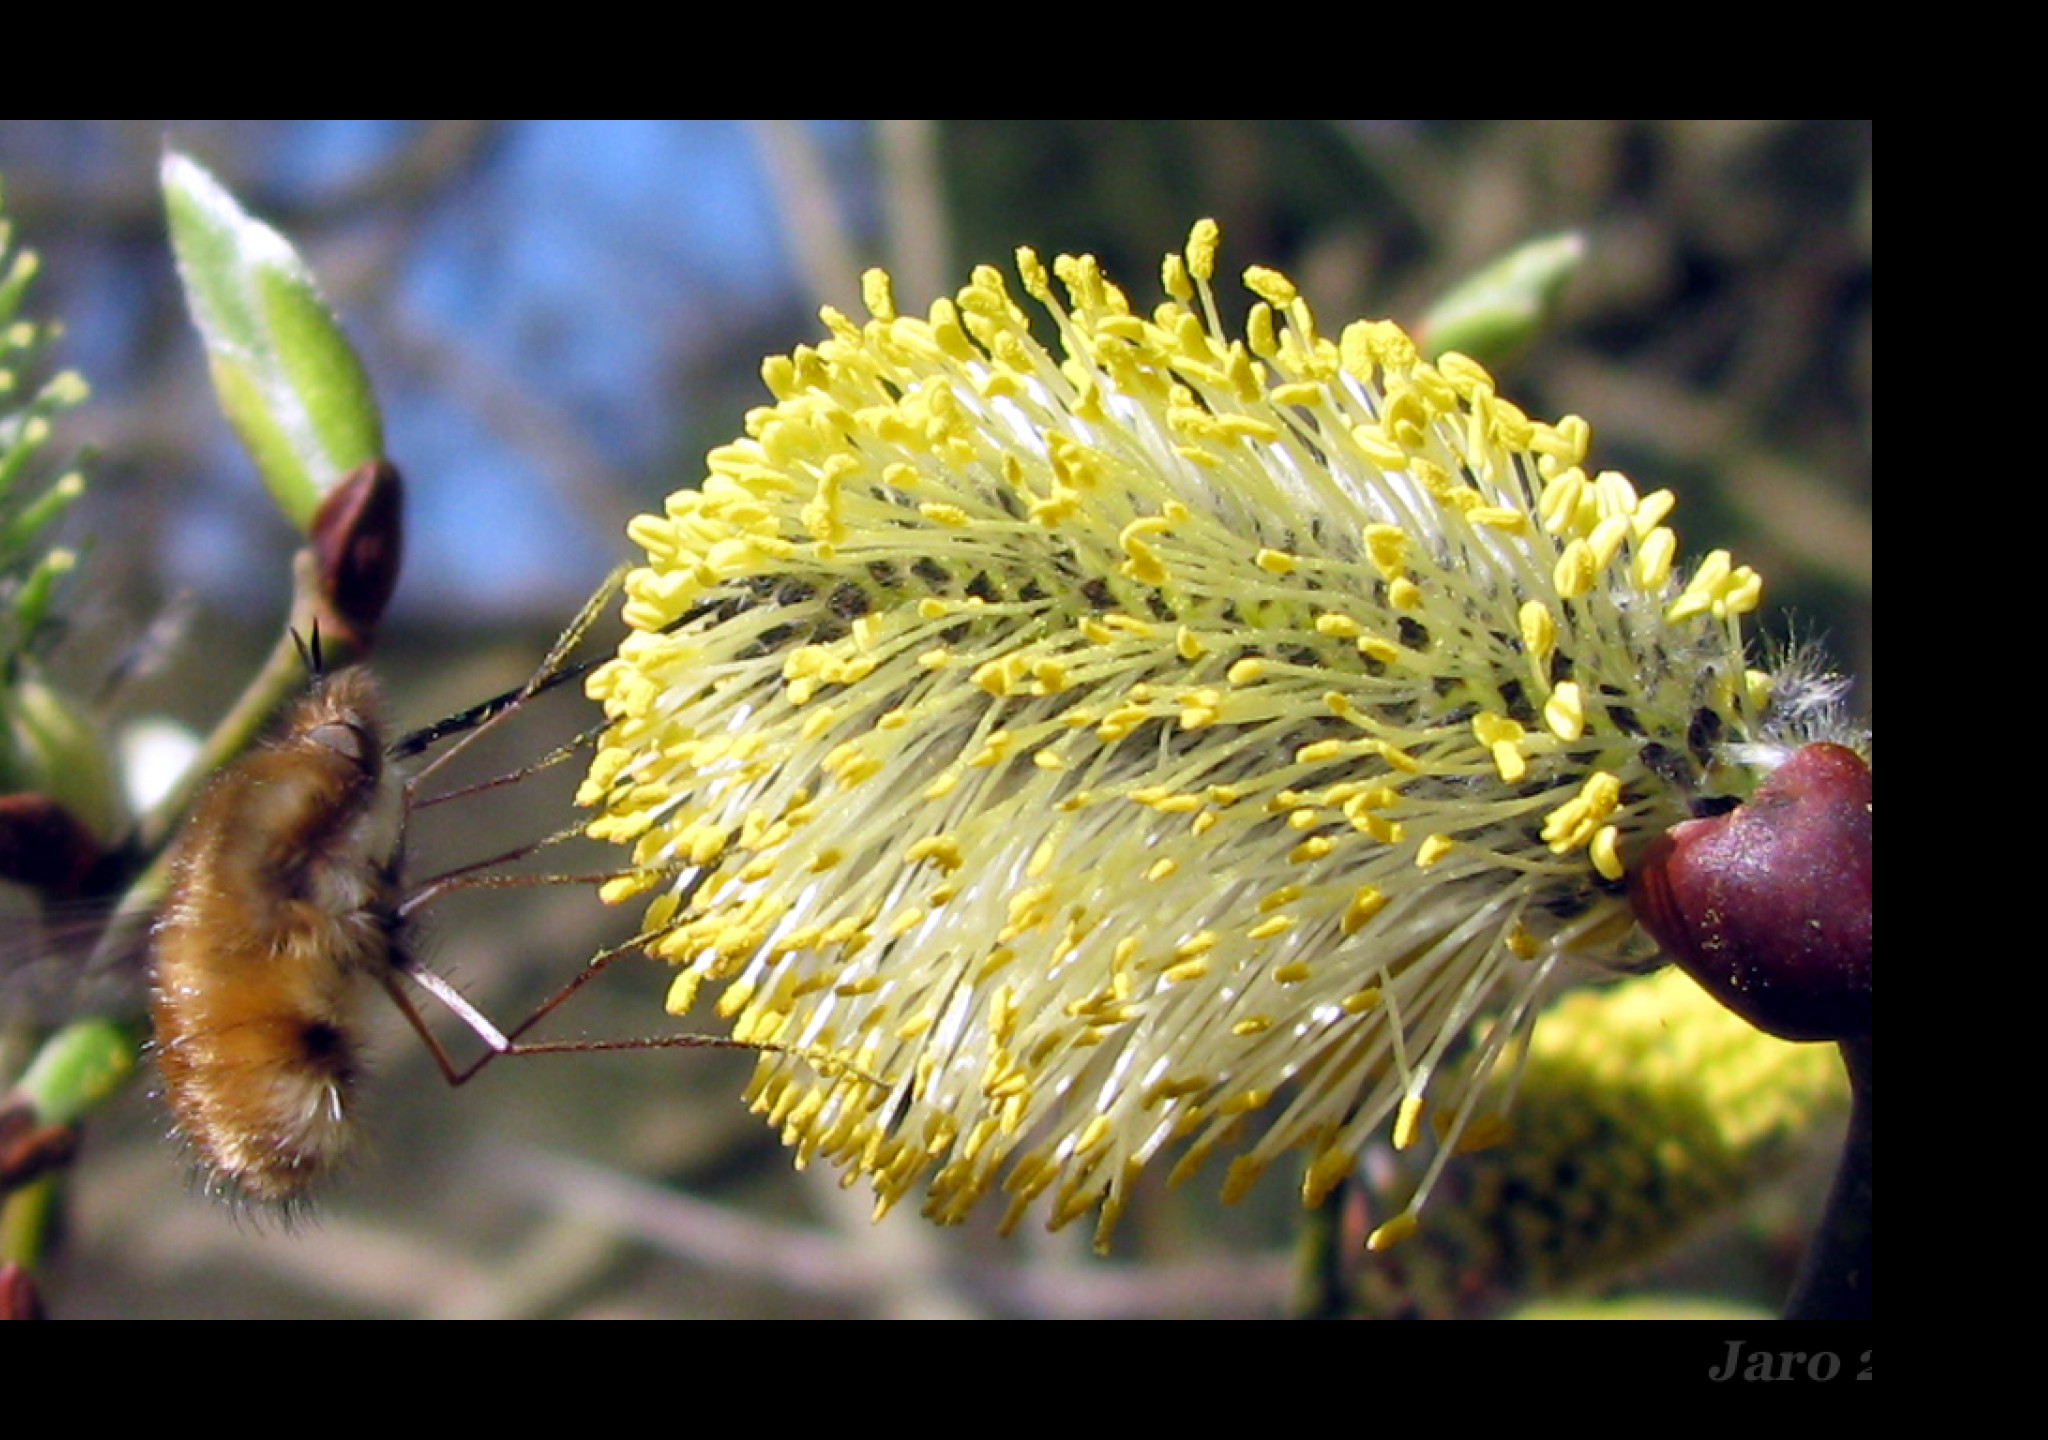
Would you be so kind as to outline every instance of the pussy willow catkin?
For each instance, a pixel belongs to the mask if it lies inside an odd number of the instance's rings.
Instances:
[[[922,317],[899,314],[885,275],[869,275],[865,323],[827,310],[830,338],[763,367],[774,400],[709,459],[709,476],[630,528],[648,558],[627,580],[629,636],[590,684],[612,721],[583,792],[595,834],[630,847],[635,871],[611,896],[649,893],[650,949],[680,966],[671,1008],[685,1011],[709,981],[740,1037],[825,1048],[885,1083],[764,1054],[752,1096],[793,1145],[869,1176],[884,1207],[928,1180],[928,1213],[952,1221],[1000,1185],[1016,1219],[1042,1194],[1057,1225],[1100,1206],[1105,1237],[1138,1170],[1178,1141],[1191,1168],[1255,1112],[1272,1111],[1226,1180],[1237,1194],[1286,1150],[1308,1147],[1308,1197],[1326,1192],[1391,1115],[1396,1144],[1481,1135],[1477,1082],[1529,1020],[1546,979],[1567,955],[1609,964],[1647,953],[1621,893],[1631,854],[1708,787],[1740,793],[1752,782],[1730,745],[1763,735],[1772,683],[1746,667],[1740,617],[1758,604],[1760,580],[1720,551],[1680,574],[1668,494],[1587,469],[1588,425],[1531,420],[1461,355],[1426,361],[1396,325],[1360,322],[1326,338],[1290,281],[1257,268],[1245,337],[1227,334],[1212,292],[1218,232],[1206,221],[1164,266],[1165,302],[1141,315],[1091,258],[1017,256],[1024,289],[1057,327],[1055,354],[993,267]]]

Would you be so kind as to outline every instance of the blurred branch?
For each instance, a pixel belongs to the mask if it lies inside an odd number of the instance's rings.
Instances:
[[[560,1212],[603,1221],[628,1236],[711,1269],[787,1288],[795,1293],[858,1303],[872,1300],[888,1279],[876,1269],[891,1264],[869,1235],[854,1243],[824,1237],[816,1231],[762,1220],[624,1175],[541,1152],[507,1150],[495,1155],[491,1168],[507,1185]],[[1237,1316],[1277,1314],[1288,1289],[1290,1260],[1277,1256],[1136,1265],[978,1263],[967,1286],[1000,1313],[1067,1319],[1129,1318],[1170,1314]]]
[[[881,207],[887,229],[887,264],[899,292],[921,306],[921,298],[950,294],[961,280],[954,272],[951,229],[939,164],[940,122],[929,120],[881,120],[874,122],[882,196]]]
[[[858,247],[844,218],[844,207],[836,202],[837,186],[804,121],[755,121],[752,129],[784,219],[784,232],[811,299],[810,310],[829,304],[851,313],[859,313],[861,261]]]

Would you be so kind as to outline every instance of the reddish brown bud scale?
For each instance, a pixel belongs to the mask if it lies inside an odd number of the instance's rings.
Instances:
[[[328,493],[312,521],[310,537],[316,558],[322,594],[331,609],[324,622],[340,629],[355,651],[366,651],[395,586],[403,553],[403,482],[395,465],[380,459],[357,467]]]
[[[38,793],[20,793],[0,796],[0,879],[23,884],[59,898],[78,896],[103,851],[92,831],[58,801]]]
[[[0,1100],[0,1198],[72,1160],[78,1145],[78,1131],[71,1125],[42,1123],[25,1097],[13,1093]]]
[[[0,1320],[41,1320],[47,1316],[33,1277],[27,1269],[15,1261],[0,1263]]]
[[[1674,961],[1731,1009],[1769,1033],[1792,1040],[1838,1040],[1870,1036],[1872,945],[1871,769],[1858,754],[1839,744],[1806,744],[1760,784],[1752,799],[1724,816],[1680,823],[1653,842],[1631,874],[1630,895],[1636,915]]]

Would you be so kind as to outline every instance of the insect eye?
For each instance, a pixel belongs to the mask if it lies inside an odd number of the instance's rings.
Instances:
[[[376,750],[375,742],[360,728],[351,724],[336,722],[314,726],[305,733],[310,743],[333,752],[361,767],[368,767]]]

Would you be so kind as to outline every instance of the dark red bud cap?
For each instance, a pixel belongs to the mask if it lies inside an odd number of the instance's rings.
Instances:
[[[1653,842],[1631,874],[1630,898],[1638,919],[1674,961],[1732,1010],[1768,1033],[1795,1040],[1838,1040],[1870,1036],[1872,945],[1871,769],[1859,755],[1840,744],[1805,745],[1760,784],[1752,799],[1725,815],[1678,824]]]
[[[327,494],[313,520],[310,536],[317,563],[322,594],[331,611],[325,623],[345,629],[353,648],[365,652],[397,581],[403,550],[403,483],[397,468],[386,460],[377,460],[357,467]]]

